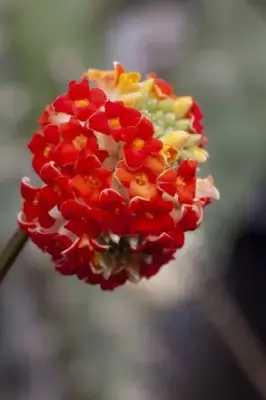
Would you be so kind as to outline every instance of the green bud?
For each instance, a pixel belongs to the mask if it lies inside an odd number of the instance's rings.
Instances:
[[[164,120],[167,127],[173,127],[173,128],[175,127],[175,123],[176,119],[175,115],[171,113],[167,113],[166,115],[165,113]]]
[[[146,105],[147,110],[152,113],[155,113],[157,108],[157,100],[149,100]]]
[[[191,122],[191,120],[189,119],[181,119],[177,121],[175,125],[175,129],[178,130],[188,130],[190,126]]]
[[[157,110],[160,110],[164,112],[171,112],[173,108],[173,101],[168,99],[164,99],[166,100],[163,100],[157,103]]]

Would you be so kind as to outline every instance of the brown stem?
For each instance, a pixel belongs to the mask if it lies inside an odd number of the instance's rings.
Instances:
[[[28,239],[28,235],[18,228],[8,241],[6,245],[0,253],[0,285],[11,268],[14,262],[23,248],[26,243]]]

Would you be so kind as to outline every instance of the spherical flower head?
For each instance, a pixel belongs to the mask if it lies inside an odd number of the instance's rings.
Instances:
[[[22,207],[18,220],[20,226],[43,252],[49,253],[56,269],[63,275],[74,275],[89,284],[98,285],[104,290],[112,290],[128,281],[139,282],[142,277],[149,278],[154,275],[173,258],[177,250],[184,245],[186,232],[196,230],[202,222],[204,208],[215,199],[219,199],[219,193],[211,176],[204,179],[198,178],[199,166],[207,160],[208,155],[204,147],[207,142],[202,123],[203,114],[192,96],[176,96],[173,88],[154,74],[150,74],[143,80],[138,72],[126,72],[121,64],[115,63],[112,71],[88,70],[79,81],[70,81],[67,92],[55,98],[53,103],[47,106],[39,119],[39,127],[28,144],[32,157],[32,167],[43,183],[39,188],[32,187],[28,178],[23,178],[21,183]]]

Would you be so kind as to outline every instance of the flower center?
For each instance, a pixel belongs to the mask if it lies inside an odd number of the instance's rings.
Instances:
[[[146,184],[148,180],[148,178],[146,174],[143,173],[135,176],[135,180],[138,185],[142,185],[141,186]]]
[[[73,140],[73,142],[76,148],[80,150],[81,149],[82,149],[86,146],[87,142],[87,138],[85,136],[81,135],[77,137]]]
[[[133,141],[132,146],[134,150],[139,150],[143,148],[145,143],[144,140],[140,139],[141,138],[137,138]]]
[[[116,128],[120,127],[120,123],[118,118],[114,118],[109,120],[109,124],[110,128]]]
[[[97,252],[94,253],[93,261],[93,265],[96,270],[100,270],[102,269],[101,262],[101,254]]]
[[[47,157],[49,156],[51,149],[51,147],[50,146],[46,146],[43,153],[44,157],[48,158]]]
[[[77,107],[81,107],[81,108],[85,107],[89,105],[89,101],[86,99],[82,99],[84,100],[77,100],[76,99],[75,104]]]
[[[76,189],[79,194],[84,196],[91,192],[91,190],[96,188],[100,186],[100,182],[98,178],[91,174],[92,175],[84,175],[86,176],[76,175],[71,181],[71,186],[75,189]]]
[[[163,150],[164,153],[167,159],[167,162],[170,164],[174,162],[178,158],[178,154],[179,154],[178,150],[173,147],[174,146],[164,145]]]
[[[186,184],[183,180],[182,178],[178,177],[176,181],[177,186],[182,186],[182,187],[186,185]]]
[[[138,88],[138,84],[140,80],[140,74],[136,72],[132,72],[130,73],[122,73],[119,78],[119,80],[117,86],[117,90],[121,93],[125,94],[133,92],[137,90]]]
[[[87,175],[89,176],[85,176],[84,179],[86,183],[87,184],[89,185],[87,186],[94,187],[98,187],[100,183],[98,178],[93,175]]]

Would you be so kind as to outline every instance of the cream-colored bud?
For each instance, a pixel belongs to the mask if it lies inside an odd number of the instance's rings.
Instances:
[[[171,112],[173,108],[174,102],[173,100],[169,99],[164,99],[166,100],[159,101],[157,104],[157,108],[158,110],[162,110],[164,112]]]
[[[195,147],[197,146],[185,149],[183,149],[180,153],[180,157],[183,158],[190,159],[198,162],[199,163],[203,163],[207,160],[208,156],[209,156],[207,152],[199,147]]]
[[[154,79],[147,79],[149,80],[142,81],[140,84],[140,90],[143,95],[147,95],[148,96],[151,92],[153,88],[154,84]]]
[[[129,107],[136,107],[137,103],[141,100],[143,96],[142,95],[140,92],[132,92],[134,93],[122,94],[124,95],[119,95],[118,98],[119,101],[123,101],[124,104]]]
[[[192,106],[193,102],[193,101],[192,97],[188,96],[184,97],[180,97],[175,100],[173,106],[173,110],[176,115],[180,118],[184,118]]]
[[[201,135],[199,134],[189,134],[189,136],[185,144],[185,147],[191,147],[199,145],[199,144],[201,140]]]
[[[178,130],[187,130],[189,129],[191,124],[191,120],[189,119],[183,119],[176,121],[175,125],[175,129]],[[176,116],[175,117],[176,119]]]
[[[164,144],[174,147],[177,149],[178,149],[182,148],[190,136],[191,135],[184,131],[175,131],[177,132],[172,132],[167,134],[161,139]]]

